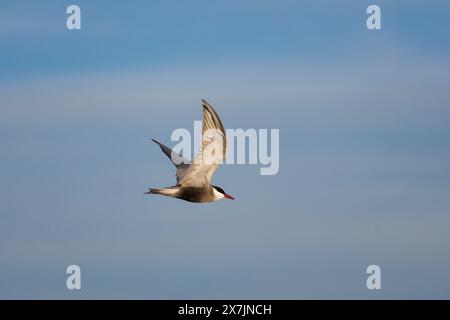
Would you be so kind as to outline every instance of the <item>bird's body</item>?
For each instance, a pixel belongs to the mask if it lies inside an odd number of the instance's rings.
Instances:
[[[161,143],[152,139],[171,160],[176,167],[177,185],[165,188],[151,188],[145,194],[158,194],[177,198],[192,202],[203,203],[216,201],[224,198],[233,199],[233,197],[225,193],[223,189],[210,183],[213,174],[220,164],[224,161],[226,154],[226,137],[224,128],[218,115],[212,106],[207,101],[203,100],[203,116],[202,139],[201,147],[195,158],[192,162],[184,158]]]
[[[148,193],[155,194],[159,194],[177,198],[182,199],[186,201],[192,202],[203,203],[216,201],[225,197],[222,194],[216,190],[214,186],[196,187],[190,187],[174,186],[169,188],[157,189],[149,189]]]

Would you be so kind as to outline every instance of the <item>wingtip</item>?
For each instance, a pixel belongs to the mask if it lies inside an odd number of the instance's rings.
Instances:
[[[206,107],[210,105],[208,101],[204,99],[202,99],[203,108],[204,107]]]

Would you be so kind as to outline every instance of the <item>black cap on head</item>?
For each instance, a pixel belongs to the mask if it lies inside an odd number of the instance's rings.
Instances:
[[[226,194],[224,190],[220,187],[216,186],[213,186],[217,191],[223,194]]]

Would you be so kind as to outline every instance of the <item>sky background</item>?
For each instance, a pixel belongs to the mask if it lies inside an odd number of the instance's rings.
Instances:
[[[450,5],[449,1],[268,1],[264,0],[160,1],[0,1],[0,298],[62,299],[95,298],[177,299],[256,298],[374,298],[450,298]],[[171,146],[170,135],[175,128],[193,129],[193,121],[202,119],[201,98],[206,98],[215,106],[227,128],[280,128],[280,170],[276,176],[259,176],[259,165],[223,165],[216,173],[213,181],[237,199],[199,205],[164,197],[142,195],[147,188],[174,184],[174,169],[150,138],[155,138]],[[82,271],[82,290],[68,291],[65,286],[67,265],[78,264]],[[378,4],[382,11],[382,31],[369,31],[366,27],[367,5]],[[66,30],[66,6],[75,3],[81,7],[82,30]],[[365,268],[374,263],[382,269],[382,290],[367,290]]]

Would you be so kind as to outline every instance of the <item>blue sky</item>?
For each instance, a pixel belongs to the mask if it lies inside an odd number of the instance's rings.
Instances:
[[[450,6],[446,1],[378,1],[382,11],[382,31],[368,31],[365,25],[367,1],[192,1],[134,1],[133,5],[107,1],[76,1],[82,11],[82,30],[69,32],[65,27],[67,2],[43,1],[36,3],[0,2],[0,213],[0,298],[449,298],[450,156],[450,92]],[[201,98],[206,98],[217,108],[227,128],[280,128],[280,172],[274,176],[260,176],[258,165],[225,165],[214,175],[214,182],[238,199],[206,205],[197,205],[162,197],[143,196],[145,188],[173,184],[173,168],[149,138],[156,138],[169,144],[173,128],[193,128],[193,121],[201,119]],[[82,291],[76,292],[65,290],[65,267],[76,263],[82,268]],[[370,291],[365,288],[366,266],[378,263],[382,270],[382,291]]]

